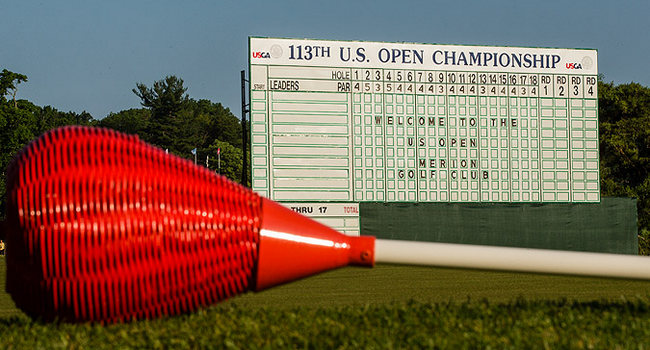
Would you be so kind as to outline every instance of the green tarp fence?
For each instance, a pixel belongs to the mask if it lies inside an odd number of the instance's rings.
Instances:
[[[634,254],[638,254],[636,199],[606,197],[601,199],[601,203],[538,204],[482,203],[473,204],[467,203],[360,203],[360,216],[361,234],[375,236],[379,238],[392,239],[533,248]]]

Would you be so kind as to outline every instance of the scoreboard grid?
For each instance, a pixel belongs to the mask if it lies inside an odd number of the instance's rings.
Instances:
[[[532,72],[509,69],[487,71],[430,66],[411,68],[405,64],[389,66],[364,62],[357,67],[353,65],[309,65],[305,61],[293,64],[275,63],[272,55],[297,56],[295,48],[314,44],[309,40],[251,38],[250,82],[251,86],[252,181],[254,190],[274,200],[296,202],[599,202],[598,155],[597,77],[595,60],[588,56],[581,62],[586,66],[591,63],[594,67],[587,75],[571,69],[561,73]],[[329,43],[328,55],[335,56],[336,44],[349,42],[321,42]],[[371,43],[381,45],[409,45],[405,44]],[[359,47],[370,43],[358,42]]]

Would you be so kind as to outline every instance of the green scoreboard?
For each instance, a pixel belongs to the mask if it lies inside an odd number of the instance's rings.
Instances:
[[[330,224],[347,233],[358,234],[358,204],[363,202],[478,202],[541,203],[599,202],[597,51],[588,49],[504,47],[264,38],[249,38],[252,175],[252,189],[263,195]]]

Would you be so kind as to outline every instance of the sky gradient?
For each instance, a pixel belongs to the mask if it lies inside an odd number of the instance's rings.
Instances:
[[[56,1],[0,0],[2,12],[0,51],[0,68],[27,75],[29,81],[19,85],[17,99],[27,99],[40,106],[50,105],[62,111],[88,112],[98,120],[113,112],[140,107],[140,99],[131,91],[139,81],[148,85],[171,74],[184,79],[190,98],[220,102],[240,117],[240,71],[248,67],[248,36],[476,45],[585,48],[597,49],[599,70],[607,82],[624,83],[637,82],[650,87],[650,20],[650,1],[428,1],[264,1],[167,1],[121,0],[107,1],[85,0]]]

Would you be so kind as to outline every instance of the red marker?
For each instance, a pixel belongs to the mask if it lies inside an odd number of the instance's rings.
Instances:
[[[267,199],[206,169],[147,144],[137,138],[105,129],[82,127],[65,127],[48,132],[25,147],[8,167],[6,221],[3,226],[7,245],[7,289],[18,306],[29,315],[47,320],[117,322],[189,312],[250,290],[256,291],[349,264],[371,266],[380,262],[645,279],[650,279],[650,259],[636,256],[398,241],[346,236]]]

